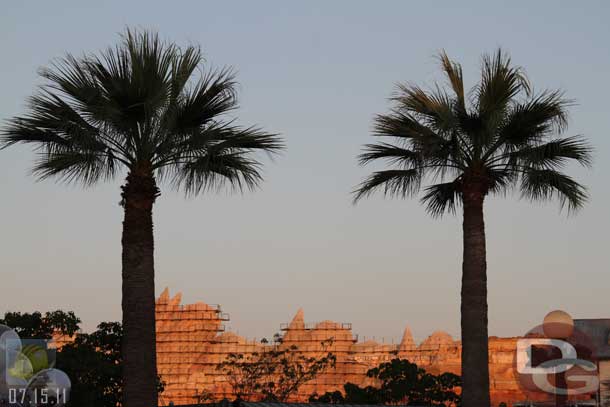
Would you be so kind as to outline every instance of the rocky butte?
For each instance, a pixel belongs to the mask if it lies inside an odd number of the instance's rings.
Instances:
[[[171,298],[166,288],[156,302],[157,359],[158,371],[166,385],[159,404],[168,405],[171,401],[175,405],[199,403],[205,394],[216,400],[233,397],[231,389],[222,373],[216,367],[231,353],[248,353],[259,352],[269,345],[249,340],[224,330],[223,322],[228,320],[228,316],[217,306],[200,303],[181,305],[181,293]],[[351,324],[326,321],[313,324],[305,323],[303,310],[298,310],[291,322],[280,327],[284,332],[282,346],[296,345],[306,355],[321,356],[330,350],[337,358],[335,366],[300,388],[293,401],[305,401],[315,392],[319,394],[340,389],[347,382],[363,385],[371,384],[366,376],[367,370],[396,357],[407,359],[433,373],[450,372],[460,374],[461,352],[460,343],[444,332],[438,330],[418,345],[407,327],[399,344],[385,344],[372,341],[359,342],[352,332]],[[501,402],[509,403],[528,398],[521,390],[515,377],[513,368],[517,338],[489,337],[489,351],[492,401],[496,406]],[[324,348],[323,341],[331,339],[333,344]]]

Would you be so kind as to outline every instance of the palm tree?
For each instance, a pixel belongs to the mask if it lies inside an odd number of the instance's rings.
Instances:
[[[155,332],[154,250],[152,208],[160,193],[158,183],[165,182],[192,195],[214,190],[226,185],[238,190],[255,188],[261,180],[260,163],[252,153],[260,151],[274,154],[284,147],[280,138],[254,127],[240,127],[225,116],[237,107],[236,84],[232,70],[204,71],[202,53],[195,45],[183,48],[160,40],[157,34],[127,30],[119,45],[94,55],[78,58],[68,55],[40,73],[48,81],[30,100],[28,114],[11,119],[3,132],[3,147],[18,143],[32,144],[41,152],[32,172],[41,178],[57,177],[61,180],[89,185],[114,178],[122,171],[127,174],[121,193],[124,215],[122,241],[122,279],[124,406],[129,407],[157,406]]]
[[[463,256],[461,302],[462,371],[463,380],[462,405],[469,407],[489,407],[487,278],[486,271],[486,245],[483,210],[485,198],[492,194],[503,194],[516,187],[523,197],[533,200],[557,199],[570,211],[579,209],[587,199],[585,188],[562,172],[569,162],[574,161],[586,166],[591,165],[591,149],[584,139],[577,137],[558,137],[567,127],[567,109],[571,103],[558,91],[544,91],[534,95],[522,69],[511,64],[510,59],[499,49],[495,54],[483,56],[480,83],[469,92],[465,93],[461,66],[442,52],[439,57],[449,90],[438,84],[428,91],[414,85],[400,85],[392,99],[394,106],[389,113],[375,117],[374,136],[391,139],[394,143],[380,142],[366,145],[359,159],[362,165],[379,160],[390,163],[391,168],[375,172],[363,181],[355,190],[355,202],[379,190],[387,196],[402,197],[413,196],[422,191],[421,201],[433,217],[455,212],[461,205],[463,212]]]

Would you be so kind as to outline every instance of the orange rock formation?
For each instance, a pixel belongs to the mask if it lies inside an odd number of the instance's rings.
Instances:
[[[223,321],[228,320],[228,316],[222,312],[220,307],[201,303],[182,305],[180,293],[170,299],[167,288],[156,302],[157,330],[157,351],[158,371],[166,385],[164,393],[160,397],[160,405],[167,405],[171,400],[175,405],[196,403],[208,395],[215,400],[232,397],[231,389],[222,373],[215,368],[230,353],[241,353],[246,354],[263,350],[266,345],[224,331]],[[321,355],[330,350],[337,358],[336,366],[300,388],[293,401],[306,401],[313,392],[320,394],[339,389],[347,382],[363,385],[371,384],[365,374],[367,370],[395,357],[407,359],[433,373],[450,372],[460,374],[461,344],[445,332],[435,332],[418,345],[414,342],[411,332],[407,326],[399,344],[381,344],[374,341],[359,342],[352,332],[350,324],[325,321],[314,324],[305,323],[303,310],[299,309],[291,323],[280,326],[284,333],[282,346],[295,345],[308,356]],[[517,338],[503,338],[491,337],[489,343],[491,389],[493,406],[503,401],[509,403],[527,398],[520,389],[513,372],[513,361]],[[330,347],[323,348],[322,341],[333,339]]]

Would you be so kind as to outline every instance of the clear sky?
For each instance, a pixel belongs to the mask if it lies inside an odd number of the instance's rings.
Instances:
[[[302,306],[308,321],[328,319],[351,322],[359,335],[398,339],[408,323],[419,340],[439,328],[459,337],[459,298],[461,263],[461,227],[459,218],[430,219],[417,201],[384,200],[380,195],[353,207],[349,192],[371,169],[357,168],[355,157],[363,144],[370,141],[371,117],[388,110],[387,98],[398,80],[431,85],[439,73],[434,56],[441,48],[463,64],[468,85],[477,80],[480,55],[501,46],[511,53],[515,63],[524,66],[536,89],[561,88],[579,103],[571,111],[569,134],[585,134],[596,147],[595,168],[591,172],[575,168],[573,174],[590,187],[591,201],[576,217],[560,213],[557,204],[533,205],[514,196],[488,200],[487,214],[490,334],[505,336],[521,334],[539,323],[546,312],[560,307],[576,317],[610,317],[609,175],[610,171],[610,24],[610,3],[604,1],[462,2],[350,1],[293,1],[119,1],[5,2],[0,13],[0,120],[24,111],[25,100],[39,81],[37,69],[67,52],[78,54],[112,45],[126,26],[149,28],[180,44],[200,43],[211,66],[234,65],[241,85],[239,121],[285,135],[287,151],[265,167],[266,182],[255,193],[207,195],[189,200],[166,188],[155,209],[157,293],[168,285],[173,292],[182,291],[187,302],[221,303],[232,316],[231,328],[248,337],[270,336]],[[120,320],[120,241],[122,210],[118,204],[121,180],[88,189],[34,180],[28,173],[35,155],[20,147],[0,152],[0,311],[75,310],[89,330],[102,320]]]

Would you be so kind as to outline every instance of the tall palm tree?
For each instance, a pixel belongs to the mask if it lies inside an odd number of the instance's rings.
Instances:
[[[400,85],[392,99],[394,106],[389,113],[375,117],[374,136],[392,139],[394,143],[380,142],[366,145],[359,158],[361,164],[382,160],[389,163],[391,168],[375,172],[363,181],[354,192],[356,201],[378,191],[390,196],[401,197],[413,196],[422,191],[421,201],[432,216],[439,217],[447,212],[454,214],[460,205],[463,212],[463,255],[461,301],[462,372],[463,379],[462,404],[468,407],[489,407],[487,278],[486,267],[486,245],[483,210],[485,198],[492,194],[503,194],[513,188],[519,189],[523,197],[533,200],[556,198],[570,211],[580,208],[587,199],[585,188],[561,171],[572,160],[588,167],[591,163],[591,149],[584,139],[577,137],[558,137],[567,127],[567,108],[570,104],[559,91],[549,91],[533,94],[522,69],[511,64],[510,59],[499,49],[495,54],[483,56],[480,83],[469,92],[465,93],[461,66],[442,52],[439,59],[448,83],[448,89],[438,84],[428,91],[414,85]]]
[[[28,114],[12,119],[3,131],[3,146],[19,143],[33,144],[40,152],[33,170],[40,178],[57,177],[61,180],[89,185],[114,178],[120,173],[127,173],[121,196],[124,213],[122,244],[122,302],[124,337],[123,349],[124,367],[124,406],[129,407],[157,406],[155,332],[154,249],[152,207],[160,193],[158,183],[164,181],[191,194],[206,192],[226,185],[238,189],[256,187],[261,180],[260,163],[253,154],[256,150],[274,154],[283,147],[281,138],[254,127],[240,127],[225,116],[237,107],[236,82],[231,70],[205,71],[200,48],[193,46],[182,48],[160,40],[155,33],[128,31],[119,44],[100,53],[79,58],[68,55],[40,73],[48,82],[30,99]]]

